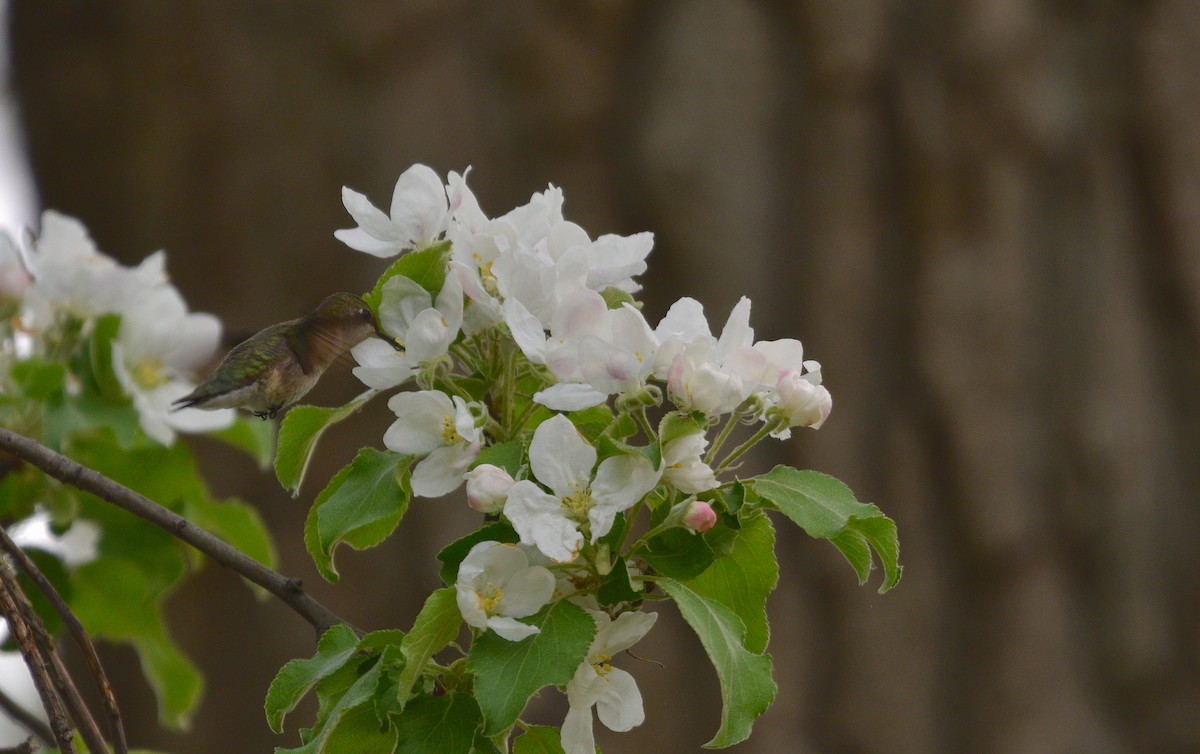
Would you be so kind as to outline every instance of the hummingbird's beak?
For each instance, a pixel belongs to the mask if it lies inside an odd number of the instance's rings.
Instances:
[[[388,335],[376,321],[374,324],[375,335],[393,347],[396,351],[402,351],[403,349],[396,341],[396,340]]]

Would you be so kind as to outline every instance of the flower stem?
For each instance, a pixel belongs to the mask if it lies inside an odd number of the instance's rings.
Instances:
[[[778,422],[766,424],[761,428],[751,437],[732,451],[714,470],[714,473],[719,473],[725,470],[735,461],[747,452],[755,445],[777,428]]]

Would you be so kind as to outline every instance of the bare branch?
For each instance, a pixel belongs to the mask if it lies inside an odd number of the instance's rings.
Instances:
[[[53,732],[46,723],[30,711],[26,709],[0,689],[0,710],[12,720],[46,744],[51,744],[55,741]],[[1,749],[0,754],[4,754]]]
[[[128,747],[120,713],[113,690],[94,646],[84,627],[59,593],[31,559],[8,535],[4,528],[0,526],[0,548],[11,556],[18,566],[46,597],[62,619],[67,629],[81,650],[98,686],[108,714],[110,735],[118,754],[128,754]]]
[[[51,663],[43,654],[29,621],[32,611],[24,609],[28,604],[7,564],[0,559],[0,612],[5,618],[16,640],[26,664],[29,669],[49,720],[52,738],[63,754],[77,754],[72,735],[72,727],[67,717],[63,702],[51,678]]]
[[[60,481],[92,494],[154,524],[197,549],[221,565],[229,568],[276,596],[312,625],[319,635],[329,628],[340,623],[350,624],[335,614],[305,592],[299,579],[285,577],[179,515],[127,487],[48,448],[33,440],[6,429],[0,428],[0,446]]]

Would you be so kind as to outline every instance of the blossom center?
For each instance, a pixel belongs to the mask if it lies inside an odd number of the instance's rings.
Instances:
[[[492,582],[488,582],[482,589],[476,589],[475,592],[480,607],[485,613],[490,614],[496,609],[503,598],[503,590],[495,586]]]
[[[595,671],[599,676],[604,677],[608,675],[612,671],[611,656],[607,655],[600,655],[592,665]]]
[[[148,358],[140,361],[131,369],[131,376],[135,382],[144,389],[152,389],[168,383],[170,379],[161,363],[157,360]]]
[[[442,422],[442,440],[448,447],[462,443],[464,439],[458,431],[456,426],[455,417],[450,415],[444,415]]]
[[[590,488],[585,487],[571,495],[562,497],[562,505],[573,519],[580,523],[588,521],[588,513],[592,506],[592,502]]]

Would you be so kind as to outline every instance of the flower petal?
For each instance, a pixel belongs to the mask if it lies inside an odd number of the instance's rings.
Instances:
[[[541,632],[539,627],[522,623],[511,617],[497,616],[492,616],[487,619],[487,627],[503,638],[510,641],[520,641],[532,635]]]
[[[535,429],[529,452],[531,466],[535,477],[560,497],[570,496],[586,488],[591,478],[591,473],[597,457],[597,452],[582,436],[566,416],[557,415],[545,421]]]

